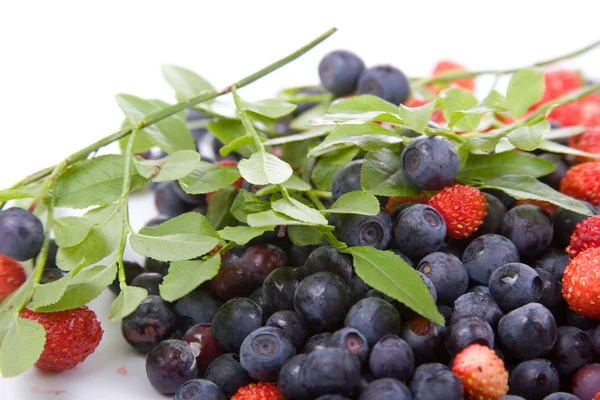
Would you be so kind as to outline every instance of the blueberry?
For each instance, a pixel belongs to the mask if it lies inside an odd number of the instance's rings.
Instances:
[[[483,222],[477,230],[473,233],[472,237],[476,238],[486,234],[496,234],[500,232],[502,228],[504,218],[507,210],[503,203],[496,197],[488,193],[483,192],[487,202],[487,213]]]
[[[345,327],[335,331],[329,339],[327,346],[330,347],[335,347],[345,349],[356,355],[363,364],[366,361],[369,354],[369,346],[365,337],[357,329]]]
[[[520,360],[528,360],[536,358],[549,352],[553,347],[557,337],[557,329],[556,322],[551,312],[545,307],[538,303],[530,303],[514,310],[502,317],[498,325],[498,337],[501,343],[502,347],[510,356]]]
[[[439,213],[433,208],[427,205],[418,204],[410,207],[401,212],[394,222],[394,236],[396,247],[408,256],[412,258],[421,258],[428,254],[435,252],[439,249],[445,239],[447,230],[445,222]]]
[[[545,306],[550,309],[557,306],[563,302],[562,291],[562,287],[561,280],[555,275],[547,270],[541,269],[534,269],[538,273],[543,283],[543,287],[542,294],[539,300],[539,302]]]
[[[541,269],[545,270],[554,274],[557,278],[562,279],[565,267],[569,264],[570,260],[569,254],[563,250],[555,249],[550,249],[536,260],[534,266],[537,269]]]
[[[525,204],[513,208],[508,211],[503,222],[502,234],[512,241],[516,246],[522,258],[538,256],[546,250],[552,241],[553,235],[553,225],[551,220],[547,214],[540,208],[533,205]]]
[[[40,278],[40,284],[44,284],[53,282],[58,280],[62,278],[65,274],[65,272],[58,268],[54,267],[50,268],[44,268],[44,269]],[[112,284],[108,287],[112,290],[113,288]],[[119,288],[118,283],[118,279],[117,282],[117,288]]]
[[[566,307],[565,310],[565,316],[567,325],[576,327],[582,330],[595,329],[598,325],[599,321],[596,319],[589,318],[582,316],[570,308]]]
[[[520,396],[514,395],[506,395],[499,398],[497,399],[500,400],[528,400]]]
[[[257,244],[247,248],[243,255],[240,257],[246,268],[250,270],[252,277],[252,285],[258,286],[262,284],[267,276],[275,269],[284,266],[287,261],[287,257],[282,248],[271,244]]]
[[[204,378],[216,384],[228,396],[235,394],[240,388],[247,385],[252,382],[246,370],[241,366],[239,358],[237,354],[227,353],[216,358],[208,367],[204,376]]]
[[[301,379],[301,372],[308,356],[305,354],[298,354],[288,360],[281,370],[278,377],[277,384],[278,389],[283,400],[311,400],[312,398]]]
[[[430,279],[436,289],[438,301],[442,304],[451,304],[468,289],[469,281],[467,270],[463,263],[456,257],[446,253],[436,252],[428,255],[421,260],[416,269]]]
[[[465,250],[462,257],[462,261],[466,267],[471,280],[480,284],[487,285],[491,274],[498,268],[508,263],[520,262],[519,253],[515,245],[510,240],[503,236],[495,234],[487,234],[477,238],[470,243]]]
[[[221,345],[217,342],[213,335],[210,323],[202,323],[190,327],[185,333],[182,340],[190,345],[196,355],[196,360],[200,377],[204,375],[205,371],[212,361],[225,352]]]
[[[419,188],[427,190],[439,190],[452,184],[458,172],[460,163],[458,155],[455,148],[449,140],[440,136],[421,136],[412,140],[402,152],[401,159],[404,175],[411,184]]]
[[[600,325],[598,325],[598,326],[594,331],[594,347],[597,355],[600,356]]]
[[[218,309],[222,304],[221,300],[216,299],[213,295],[203,290],[196,289],[183,297],[176,302],[174,309],[178,316],[179,322],[179,329],[183,332],[185,332],[193,326],[198,324],[211,322]]]
[[[169,267],[169,262],[161,261],[150,258],[146,258],[144,264],[144,271],[147,272],[157,273],[163,276],[167,275]]]
[[[333,393],[348,393],[357,389],[361,381],[361,363],[356,355],[344,349],[336,348],[326,348],[314,351],[309,354],[301,370],[300,380],[304,382],[307,389],[311,395],[316,397],[321,395]]]
[[[385,378],[379,379],[373,381],[367,385],[360,395],[359,400],[377,400],[381,399],[406,400],[411,400],[412,398],[411,392],[405,384],[393,378]]]
[[[294,311],[288,310],[281,310],[283,311],[278,311],[271,315],[266,323],[266,326],[276,327],[282,329],[285,334],[289,337],[297,348],[301,348],[308,337],[308,331],[305,323],[302,317]]]
[[[240,349],[240,363],[248,372],[250,377],[259,381],[269,382],[277,379],[280,370],[287,361],[296,354],[295,346],[289,337],[284,334],[283,330],[273,327],[261,327],[249,334],[244,340]]]
[[[406,382],[413,374],[415,367],[415,361],[413,352],[408,343],[396,335],[389,334],[382,337],[373,347],[369,356],[369,368],[374,378],[394,378]]]
[[[580,398],[570,393],[564,392],[556,392],[554,393],[549,395],[543,398],[543,400],[581,400]]]
[[[357,276],[353,276],[350,282],[350,288],[351,304],[354,305],[359,301],[366,297],[366,295],[371,289],[361,278]]]
[[[240,257],[234,255],[222,256],[221,265],[217,274],[212,280],[212,291],[220,298],[224,300],[229,300],[238,297],[243,297],[249,295],[256,286],[253,279],[252,273]]]
[[[452,319],[452,310],[449,306],[443,305],[437,305],[438,312],[444,317],[444,326],[447,327],[449,326]]]
[[[222,391],[217,385],[210,381],[202,379],[193,379],[183,384],[175,393],[174,400],[226,400],[226,398]]]
[[[339,252],[334,248],[330,246],[323,246],[317,248],[311,252],[304,264],[304,267],[309,275],[319,272],[330,272],[338,275],[343,278],[349,284],[353,273],[352,263],[348,256]]]
[[[178,389],[184,383],[197,377],[198,372],[196,362],[196,358],[190,346],[183,341],[170,339],[161,342],[150,351],[146,357],[146,371],[149,381],[156,390],[164,394],[174,394]]]
[[[150,295],[145,298],[134,312],[121,320],[121,327],[122,335],[129,344],[137,350],[141,352],[148,352],[156,345],[163,340],[167,338],[175,331],[177,323],[177,318],[170,305],[157,295]]]
[[[361,170],[363,163],[363,159],[358,159],[350,162],[338,171],[335,174],[332,181],[332,199],[335,201],[343,194],[354,191],[362,190],[361,181]]]
[[[502,311],[498,305],[489,294],[478,292],[468,292],[461,296],[454,302],[453,309],[453,318],[471,316],[476,317],[486,322],[494,329],[503,315]]]
[[[560,207],[558,207],[553,215],[554,227],[554,241],[555,245],[563,249],[570,244],[571,237],[576,228],[577,224],[589,217]],[[587,202],[583,201],[581,202],[593,212],[595,212],[594,206]]]
[[[155,206],[160,214],[169,218],[175,217],[191,211],[195,208],[194,204],[186,202],[177,194],[177,190],[181,190],[177,181],[165,181],[157,184],[153,189],[155,197]]]
[[[143,272],[136,276],[131,282],[131,286],[141,287],[146,289],[149,295],[160,295],[159,286],[163,280],[163,275],[159,273],[151,272]]]
[[[262,286],[252,292],[248,297],[249,299],[253,301],[258,305],[264,310],[265,306],[263,298],[263,293]],[[263,311],[263,313],[263,319],[265,316]]]
[[[410,86],[408,80],[402,71],[390,65],[379,65],[365,69],[360,76],[358,83],[358,91],[360,95],[367,94],[376,96],[396,105],[404,103],[408,98],[410,94]]]
[[[592,399],[600,389],[600,363],[592,363],[586,365],[581,368],[572,376],[571,387],[573,394],[574,394],[583,400]]]
[[[555,169],[551,173],[546,175],[539,178],[540,181],[558,190],[560,185],[560,182],[564,177],[569,167],[567,165],[559,154],[545,153],[540,155],[538,157],[551,162],[555,165]]]
[[[414,399],[419,400],[436,400],[440,399],[451,400],[463,400],[464,398],[463,389],[461,383],[453,373],[453,372],[447,369],[444,369],[419,379],[417,383],[413,384],[414,378],[411,382],[410,389]]]
[[[509,385],[511,393],[517,395],[522,396],[530,400],[541,400],[546,396],[559,390],[559,386],[560,380],[558,371],[550,361],[543,359],[534,359],[522,362],[516,366],[510,375],[509,381]]]
[[[178,181],[173,181],[173,189],[176,195],[183,201],[194,206],[194,208],[205,209],[206,207],[206,194],[190,194],[184,191],[180,185]]]
[[[369,345],[373,346],[384,336],[388,334],[399,334],[401,327],[401,319],[399,313],[390,303],[382,299],[374,297],[367,297],[354,305],[347,314],[345,320],[345,326],[357,329],[365,336]]]
[[[144,272],[143,268],[139,264],[135,262],[129,261],[124,261],[123,266],[125,273],[126,280],[127,285],[131,285],[134,278],[135,278],[139,275]],[[121,290],[118,277],[118,275],[110,286],[109,284],[109,289],[115,294],[119,294]],[[148,293],[151,294],[159,294],[157,293]]]
[[[392,250],[397,256],[401,257],[403,261],[411,267],[414,268],[414,264],[412,260],[406,255],[399,250],[397,249],[392,249]]]
[[[268,275],[263,283],[263,300],[265,308],[264,311],[269,314],[281,310],[294,310],[294,297],[296,289],[299,285],[299,281],[294,268],[288,267],[282,267],[274,270]]]
[[[339,97],[349,95],[355,91],[360,77],[365,69],[365,63],[355,54],[346,50],[337,50],[329,53],[321,60],[318,70],[321,83],[328,91]]]
[[[57,267],[56,263],[56,259],[58,251],[58,246],[55,241],[54,239],[50,239],[49,242],[47,255],[45,264],[44,269],[55,268]]]
[[[506,209],[510,209],[514,204],[517,200],[502,191],[494,189],[482,189],[483,192],[493,195],[495,197],[500,200],[505,207]]]
[[[563,326],[558,328],[557,333],[557,338],[553,348],[547,357],[552,361],[561,375],[570,375],[578,369],[594,360],[594,349],[593,344],[585,332],[575,327],[569,326]]]
[[[538,301],[543,293],[543,282],[535,270],[527,265],[520,263],[509,263],[495,270],[490,277],[489,284],[490,294],[504,312],[513,310],[528,303]]]
[[[304,266],[307,260],[311,253],[319,247],[315,245],[299,246],[293,243],[288,253],[289,256],[288,265],[296,267]]]
[[[392,238],[392,221],[390,216],[382,209],[377,215],[373,216],[350,214],[337,214],[335,222],[335,227],[336,237],[350,246],[371,246],[380,249],[386,249]]]
[[[228,301],[219,308],[212,320],[212,330],[215,337],[220,344],[229,352],[238,352],[242,343],[247,336],[262,325],[262,310],[256,303],[246,298],[236,298]]]
[[[321,332],[336,328],[341,324],[347,311],[350,306],[350,294],[348,285],[337,275],[327,272],[319,272],[306,278],[299,284],[294,297],[294,305],[296,312],[302,316],[311,330],[315,332]]]
[[[472,344],[480,344],[492,348],[494,347],[494,333],[491,326],[485,321],[474,316],[460,316],[452,319],[446,339],[446,348],[451,355],[455,355],[459,353],[465,348]]]
[[[312,336],[308,339],[303,349],[303,353],[308,354],[314,351],[316,351],[327,347],[330,339],[333,333],[328,332],[324,332]]]
[[[351,400],[351,399],[345,396],[340,395],[336,394],[328,394],[320,396],[314,400]]]
[[[415,370],[411,380],[409,383],[409,388],[413,393],[417,391],[424,381],[446,371],[451,371],[448,366],[440,363],[426,363],[418,366]]]
[[[36,257],[42,247],[44,235],[44,226],[37,216],[21,208],[15,207],[0,211],[0,253],[19,261],[25,261]]]

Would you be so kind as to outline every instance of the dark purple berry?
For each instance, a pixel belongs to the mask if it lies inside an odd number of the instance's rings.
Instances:
[[[301,375],[300,379],[304,382],[308,391],[315,397],[326,394],[335,393],[349,393],[357,389],[361,381],[361,364],[357,356],[350,352],[344,349],[334,348],[325,348],[320,350],[314,351],[309,354],[301,370]]]
[[[455,148],[449,140],[440,136],[421,136],[412,140],[402,152],[401,159],[404,175],[411,184],[419,188],[426,190],[439,190],[452,184],[458,172],[460,164],[458,154]]]
[[[381,250],[387,248],[392,238],[392,221],[390,216],[382,209],[377,215],[373,216],[350,214],[337,214],[335,221],[335,227],[336,237],[350,246],[370,246]]]
[[[414,355],[410,346],[406,342],[396,335],[384,335],[373,347],[369,356],[369,368],[374,378],[393,378],[405,382],[412,376],[415,368],[415,364]]]
[[[301,379],[301,372],[304,364],[308,356],[305,354],[298,354],[287,361],[280,371],[277,383],[278,389],[283,400],[311,400],[312,398]]]
[[[408,80],[402,71],[395,67],[388,65],[378,65],[365,69],[362,73],[358,82],[358,91],[360,95],[369,94],[379,97],[395,105],[403,104],[408,98],[410,94],[410,85]]]
[[[287,257],[283,250],[275,245],[265,244],[249,246],[241,257],[241,259],[247,269],[249,269],[252,277],[252,284],[257,286],[261,285],[267,276],[275,269],[284,266],[287,261]]]
[[[314,351],[316,351],[327,347],[329,341],[332,334],[329,332],[324,332],[312,336],[308,339],[302,351],[303,353],[308,354]]]
[[[382,299],[375,297],[367,297],[354,305],[347,314],[345,320],[345,326],[356,329],[365,336],[370,346],[375,345],[384,335],[391,334],[397,335],[400,331],[401,325],[401,318],[396,308],[388,302]]]
[[[352,93],[356,90],[359,78],[365,69],[365,63],[355,54],[346,50],[337,50],[329,53],[321,60],[318,70],[321,83],[325,89],[339,97],[348,95]]]
[[[218,309],[222,305],[221,301],[217,299],[211,294],[203,290],[196,289],[183,297],[176,302],[174,308],[179,320],[179,328],[181,332],[185,332],[193,326],[199,324],[206,323],[210,323]]]
[[[461,316],[453,319],[449,327],[446,339],[446,348],[451,355],[455,355],[459,353],[465,348],[472,344],[481,344],[493,349],[495,343],[494,338],[494,333],[492,328],[488,323],[481,319],[474,316]]]
[[[491,274],[498,268],[508,263],[514,263],[520,261],[519,253],[515,245],[504,236],[493,234],[487,234],[477,238],[470,243],[465,250],[462,256],[462,261],[466,267],[471,280],[480,284],[487,285]]]
[[[284,333],[291,339],[295,346],[299,349],[304,345],[309,335],[306,325],[302,317],[294,311],[288,310],[282,310],[272,314],[266,322],[266,326],[274,327],[282,329]]]
[[[163,340],[169,337],[175,330],[177,326],[177,318],[170,305],[157,295],[150,295],[145,298],[134,312],[124,318],[121,323],[121,327],[122,335],[129,344],[137,350],[141,352],[148,352],[156,345]]]
[[[595,358],[593,344],[585,332],[575,327],[569,326],[563,326],[558,328],[556,341],[552,349],[547,358],[554,363],[559,373],[566,376],[570,375],[578,369],[587,364],[592,362]]]
[[[134,278],[135,278],[139,275],[145,271],[138,263],[129,261],[124,261],[123,266],[125,273],[125,277],[126,277],[125,281],[127,285],[131,285]],[[115,294],[119,294],[121,290],[118,277],[118,275],[110,286],[109,284],[109,289]],[[150,294],[160,294],[158,293],[149,293]]]
[[[535,257],[543,253],[552,242],[553,234],[553,225],[550,217],[540,208],[533,205],[526,204],[520,205],[509,210],[504,218],[502,234],[512,241],[519,251],[521,258]]]
[[[44,226],[38,217],[32,213],[20,208],[14,207],[0,211],[0,253],[19,261],[25,261],[36,257],[42,246],[44,235]]]
[[[216,384],[227,396],[231,396],[237,392],[242,387],[247,385],[252,382],[246,370],[241,366],[239,358],[237,354],[227,353],[216,358],[208,367],[204,375],[204,378]]]
[[[294,268],[288,267],[282,267],[274,270],[268,275],[264,281],[262,286],[263,294],[264,311],[269,314],[282,310],[294,310],[294,296],[300,280],[297,276]]]
[[[284,334],[283,330],[273,327],[263,327],[254,331],[247,336],[243,342],[240,349],[240,363],[248,372],[250,377],[259,381],[268,382],[276,381],[280,370],[287,361],[296,354],[296,350],[295,346],[289,337]]]
[[[333,333],[329,340],[328,347],[335,347],[345,349],[356,355],[363,364],[366,361],[369,354],[369,346],[365,337],[356,329],[346,327],[338,330]]]
[[[543,291],[543,281],[534,269],[523,263],[509,263],[495,270],[490,277],[489,284],[490,294],[503,311],[507,312],[532,302],[536,302],[541,298]]]
[[[252,332],[262,326],[262,310],[256,303],[246,298],[236,298],[225,302],[217,311],[212,321],[212,330],[215,337],[220,344],[229,352],[239,352],[240,347],[245,338]]]
[[[446,357],[446,353],[444,345],[444,341],[447,334],[447,328],[433,323],[425,318],[418,316],[403,324],[399,337],[404,340],[411,348],[417,365],[428,362],[443,361]]]
[[[458,298],[454,303],[453,310],[453,317],[455,318],[460,317],[473,316],[487,322],[494,330],[503,315],[502,311],[498,305],[489,294],[475,291],[466,293]]]
[[[468,273],[464,264],[456,257],[446,253],[436,252],[428,255],[421,260],[417,267],[418,271],[423,273],[426,277],[430,279],[436,289],[438,301],[442,304],[451,304],[468,289],[469,281]]]
[[[196,362],[196,357],[190,346],[185,342],[178,340],[166,340],[161,342],[150,351],[146,358],[146,370],[149,381],[156,390],[164,394],[174,394],[184,383],[197,377],[198,373]]]
[[[411,400],[412,396],[410,391],[406,385],[402,382],[392,378],[383,378],[372,381],[368,384],[360,394],[359,400],[377,400],[382,399],[405,400]]]
[[[183,384],[177,391],[173,400],[227,400],[221,389],[215,383],[202,379],[193,379]]]
[[[555,367],[550,361],[543,359],[535,359],[522,362],[515,367],[511,373],[509,379],[509,387],[512,394],[518,395],[530,400],[541,400],[546,396],[558,391],[560,382],[559,374]]]
[[[393,231],[396,247],[405,254],[411,258],[418,259],[437,251],[441,246],[446,238],[447,228],[443,219],[439,213],[433,208],[427,205],[417,204],[407,208],[400,213],[395,220],[393,226]]]
[[[255,286],[253,281],[252,272],[240,258],[234,255],[231,255],[222,257],[221,265],[217,274],[212,280],[212,291],[220,298],[224,300],[229,300],[234,298],[247,296],[251,293]]]
[[[353,270],[351,261],[348,256],[339,252],[334,248],[330,246],[323,246],[317,248],[311,252],[304,264],[304,267],[309,275],[319,272],[330,272],[338,275],[349,283],[352,278]]]
[[[131,286],[141,287],[146,289],[149,295],[160,295],[159,286],[163,280],[163,275],[153,272],[143,272],[133,278],[131,282]]]
[[[189,344],[197,355],[196,360],[199,372],[199,376],[203,376],[208,366],[219,356],[225,353],[225,351],[221,345],[217,342],[213,335],[210,323],[203,323],[190,327],[185,333],[182,340]]]

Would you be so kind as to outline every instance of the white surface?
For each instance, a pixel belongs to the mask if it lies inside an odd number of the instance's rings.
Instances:
[[[291,52],[332,26],[340,28],[338,33],[301,59],[244,90],[242,95],[252,98],[267,98],[282,86],[318,83],[317,64],[326,51],[346,47],[361,56],[368,65],[391,62],[412,76],[427,74],[438,59],[451,58],[473,69],[514,67],[558,55],[596,40],[600,33],[597,22],[599,3],[588,1],[388,1],[239,1],[107,1],[95,2],[58,1],[0,2],[0,100],[1,126],[0,187],[7,187],[28,174],[57,162],[69,154],[119,129],[122,116],[113,98],[117,92],[174,101],[171,89],[161,78],[159,65],[168,63],[182,65],[200,73],[219,87],[230,83]],[[129,348],[120,335],[119,324],[107,322],[108,307],[113,297],[107,292],[90,305],[99,314],[105,333],[101,345],[86,362],[74,370],[58,375],[44,374],[34,369],[20,377],[8,380],[0,378],[0,399],[141,399],[162,398],[149,385],[145,376],[144,359]],[[136,197],[132,206],[133,225],[140,228],[154,213],[150,200]],[[600,78],[600,50],[568,63]],[[122,366],[129,372],[125,377],[115,372]],[[50,391],[64,390],[58,396]]]

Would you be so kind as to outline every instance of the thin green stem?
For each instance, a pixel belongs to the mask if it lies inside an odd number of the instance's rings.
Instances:
[[[261,138],[255,128],[251,121],[246,112],[246,108],[243,101],[237,93],[237,86],[233,85],[231,89],[233,97],[237,110],[239,116],[248,134],[250,134],[258,151],[265,154],[265,148]]]
[[[316,190],[311,190],[311,192],[315,194],[317,196],[323,198],[331,198],[332,196],[332,192],[328,191]]]
[[[318,210],[326,210],[326,208],[314,190],[308,190],[306,193],[309,198]]]

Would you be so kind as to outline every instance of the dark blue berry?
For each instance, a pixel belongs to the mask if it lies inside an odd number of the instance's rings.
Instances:
[[[240,349],[240,363],[248,372],[250,377],[259,381],[267,382],[276,381],[280,370],[287,361],[296,354],[295,346],[289,337],[284,334],[283,330],[273,327],[263,327],[254,331],[247,336],[243,342]]]
[[[415,368],[415,361],[413,352],[408,343],[396,335],[389,334],[382,337],[373,347],[369,356],[369,368],[374,378],[393,378],[405,382],[412,376]]]
[[[294,298],[296,289],[299,285],[299,281],[294,268],[288,267],[282,267],[274,270],[269,274],[263,283],[263,300],[265,308],[264,311],[268,314],[283,310],[294,310]]]
[[[573,376],[571,382],[571,391],[582,400],[593,399],[600,390],[600,363],[590,363],[579,369]]]
[[[320,396],[314,400],[351,400],[351,399],[345,396],[340,395],[336,394],[328,394]]]
[[[163,276],[167,275],[169,267],[169,262],[161,261],[150,258],[146,258],[144,264],[144,271],[147,272],[157,273]]]
[[[52,268],[57,268],[56,259],[58,251],[58,246],[55,241],[54,239],[50,239],[49,242],[47,255],[45,264],[44,268],[47,269]]]
[[[298,354],[287,361],[280,371],[277,382],[278,389],[283,400],[311,400],[312,398],[301,379],[301,372],[308,356],[305,354]]]
[[[505,236],[513,242],[519,251],[521,258],[534,257],[543,253],[552,242],[553,234],[553,225],[549,216],[540,208],[533,205],[525,204],[513,208],[508,211],[504,219],[502,233]]]
[[[262,286],[252,292],[248,297],[249,299],[253,301],[258,305],[264,310],[265,306],[264,304]],[[263,317],[265,317],[264,314]]]
[[[594,331],[594,340],[593,340],[595,351],[598,357],[599,355],[600,357],[600,325],[598,325],[598,326]]]
[[[447,229],[445,222],[439,213],[433,208],[427,205],[419,204],[410,207],[401,212],[394,222],[393,230],[396,247],[401,251],[411,258],[416,259],[421,258],[428,254],[435,252],[440,248],[446,237]]]
[[[164,301],[160,296],[154,295],[150,295],[145,298],[134,312],[124,318],[121,323],[121,328],[122,334],[126,341],[137,350],[141,352],[148,352],[156,345],[163,340],[169,337],[175,330],[177,326],[177,318],[170,304]]]
[[[186,203],[193,205],[195,208],[204,210],[206,207],[206,194],[190,194],[184,191],[178,181],[173,181],[173,189],[178,197]]]
[[[564,270],[569,263],[570,259],[569,254],[563,250],[551,248],[553,249],[550,249],[535,261],[534,267],[537,269],[541,269],[545,270],[554,274],[557,278],[562,279]]]
[[[297,244],[292,244],[288,253],[289,258],[288,265],[295,267],[299,267],[304,266],[307,260],[311,253],[319,247],[315,245],[301,246],[295,245]]]
[[[308,339],[303,349],[303,353],[308,354],[314,351],[322,349],[327,347],[332,334],[329,332],[324,332],[312,336]]]
[[[179,320],[179,328],[181,332],[185,332],[194,325],[211,322],[218,309],[222,304],[222,302],[209,293],[200,289],[196,289],[183,297],[176,302],[174,308]]]
[[[53,282],[58,280],[62,278],[66,273],[59,268],[53,267],[51,268],[44,268],[44,269],[40,278],[40,284],[44,284]],[[114,292],[112,284],[108,287]],[[117,287],[119,290],[118,281],[117,281]]]
[[[350,306],[350,294],[348,285],[344,282],[342,278],[329,272],[319,272],[306,278],[299,284],[295,294],[294,303],[295,310],[301,315],[306,322],[308,328],[314,332],[321,332],[334,329],[342,323],[346,312]]]
[[[346,50],[337,50],[329,53],[321,60],[318,70],[321,83],[328,91],[339,97],[348,95],[352,93],[356,90],[359,79],[365,68],[364,62],[355,54]]]
[[[212,321],[212,330],[215,337],[220,344],[229,352],[239,352],[240,347],[245,338],[252,332],[262,326],[262,311],[260,307],[250,299],[244,298],[236,298],[225,302],[217,311]]]
[[[358,91],[360,95],[368,94],[376,96],[396,105],[404,103],[408,98],[410,94],[410,86],[408,80],[402,71],[390,65],[380,65],[368,68],[360,75],[358,83]]]
[[[598,319],[594,319],[585,317],[579,314],[570,308],[566,306],[565,312],[566,325],[573,326],[585,331],[589,329],[593,329],[597,327],[599,323]]]
[[[374,345],[384,336],[388,334],[399,334],[401,327],[401,318],[396,308],[388,302],[382,299],[375,297],[367,297],[354,305],[347,314],[345,320],[345,326],[357,329],[365,336],[370,346]]]
[[[126,280],[127,285],[131,285],[134,278],[135,278],[139,275],[144,272],[143,268],[139,264],[135,262],[128,261],[124,261],[123,266],[125,273]],[[115,294],[119,294],[121,290],[118,277],[115,277],[115,280],[109,285],[109,289]],[[159,294],[157,293],[148,293],[151,294]]]
[[[509,263],[495,270],[490,277],[489,284],[490,294],[504,312],[513,310],[528,303],[538,301],[543,293],[543,282],[535,270],[527,265],[522,263]]]
[[[354,305],[359,301],[366,297],[366,295],[371,289],[361,278],[357,276],[353,276],[350,282],[350,286],[351,304]]]
[[[382,209],[377,215],[373,216],[350,214],[337,214],[335,222],[335,227],[336,237],[350,246],[370,246],[379,249],[386,249],[392,238],[392,221],[390,216]]]
[[[467,291],[469,283],[469,278],[467,270],[464,264],[456,257],[446,253],[436,252],[428,255],[423,258],[418,265],[417,270],[422,273],[430,279],[436,289],[438,301],[442,304],[452,304],[456,299]]]
[[[452,319],[446,339],[446,348],[451,355],[455,355],[459,353],[465,348],[472,344],[480,344],[492,348],[494,347],[494,332],[491,326],[485,321],[474,316],[460,316]]]
[[[562,303],[563,303],[562,291],[562,287],[561,280],[555,275],[547,270],[541,269],[536,268],[535,270],[540,277],[543,283],[543,290],[539,302],[545,306],[550,309]]]
[[[334,332],[330,338],[328,343],[328,347],[335,347],[345,349],[355,354],[363,364],[366,361],[369,354],[369,346],[365,337],[357,329],[345,327]]]
[[[500,400],[528,400],[520,396],[514,395],[506,395],[499,398],[497,399]]]
[[[536,358],[549,352],[553,347],[557,337],[557,329],[556,322],[551,312],[545,307],[538,303],[530,303],[514,310],[502,317],[498,325],[498,337],[502,346],[502,349],[512,357],[521,360],[528,360]]]
[[[330,272],[341,276],[348,284],[352,278],[353,270],[351,261],[348,256],[339,252],[334,248],[330,246],[323,246],[317,248],[311,252],[304,264],[304,267],[309,275],[319,272]]]
[[[549,361],[545,359],[535,359],[522,362],[515,367],[511,373],[509,379],[509,387],[512,394],[518,395],[530,400],[541,400],[546,396],[559,390],[560,379],[559,374],[554,365]]]
[[[184,383],[197,377],[198,372],[196,362],[196,357],[189,345],[183,341],[170,339],[161,342],[150,351],[146,357],[146,370],[149,381],[156,390],[164,394],[174,394],[178,389]]]
[[[514,198],[502,191],[494,189],[482,189],[483,192],[488,193],[500,200],[505,207],[506,209],[510,209],[514,204],[517,201]]]
[[[558,190],[560,185],[560,181],[563,179],[569,167],[562,159],[561,155],[557,154],[549,153],[545,153],[540,155],[538,157],[551,162],[555,165],[555,169],[551,173],[546,175],[539,178],[540,181]]]
[[[444,242],[437,251],[453,255],[460,259],[461,257],[462,259],[462,250],[452,244],[448,243],[449,242]]]
[[[302,317],[294,311],[288,310],[281,310],[283,311],[278,311],[271,315],[266,323],[266,326],[276,327],[282,329],[285,334],[289,337],[297,348],[301,348],[305,343],[308,337],[308,331],[305,323]]]
[[[487,205],[487,213],[483,222],[477,230],[473,233],[472,237],[475,238],[488,234],[496,234],[500,232],[503,224],[503,220],[507,210],[503,203],[496,197],[488,193],[483,192],[484,196],[486,197]]]
[[[381,378],[373,381],[367,385],[360,395],[359,400],[377,400],[381,399],[406,400],[411,400],[412,398],[411,392],[405,384],[393,378]]]
[[[415,370],[411,380],[409,383],[409,388],[413,393],[417,391],[424,381],[446,371],[451,371],[448,366],[440,363],[426,363],[418,366]]]
[[[568,326],[563,326],[558,328],[557,333],[557,338],[553,348],[547,357],[554,364],[561,375],[570,375],[578,369],[587,364],[593,362],[595,357],[593,345],[586,333],[576,327]]]
[[[301,375],[300,379],[304,382],[308,391],[315,397],[326,394],[335,393],[340,393],[340,394],[352,392],[360,386],[361,378],[361,364],[357,356],[347,350],[338,348],[326,348],[314,351],[309,354],[301,370]]]
[[[406,255],[399,250],[397,249],[392,249],[392,250],[397,256],[401,257],[403,261],[411,267],[414,268],[414,264],[412,260]]]
[[[413,385],[414,378],[411,382],[410,387],[413,399],[420,400],[436,400],[440,399],[451,400],[464,400],[464,395],[461,383],[453,373],[453,372],[447,369],[444,369],[428,375],[421,378]]]
[[[346,193],[354,191],[362,190],[361,181],[361,170],[363,163],[363,159],[358,159],[352,161],[335,173],[332,182],[332,198],[334,201]]]
[[[469,244],[463,253],[462,260],[467,269],[469,277],[474,282],[485,285],[489,284],[489,279],[492,273],[498,268],[508,263],[520,262],[519,253],[515,245],[510,240],[503,236],[494,234],[486,234],[475,239]]]
[[[494,329],[495,329],[503,314],[500,308],[490,295],[482,292],[468,292],[461,296],[454,302],[453,309],[453,318],[471,316],[476,317],[486,322]]]
[[[229,300],[238,297],[243,297],[249,295],[256,286],[251,271],[239,256],[231,255],[222,257],[221,265],[217,274],[212,280],[211,285],[212,291],[215,295],[224,300]]]
[[[411,184],[419,188],[427,190],[439,190],[452,184],[458,172],[460,163],[456,150],[449,140],[440,136],[422,136],[412,140],[402,152],[401,159],[404,175]]]
[[[25,261],[36,257],[42,246],[44,235],[44,228],[42,223],[36,215],[21,208],[14,207],[0,211],[0,253],[19,261]]]
[[[175,395],[173,400],[227,400],[221,389],[217,385],[210,381],[202,379],[193,379],[180,386]]]
[[[196,206],[192,203],[188,203],[181,198],[177,191],[181,189],[177,181],[165,181],[157,184],[153,189],[155,197],[155,205],[159,213],[164,216],[170,218],[192,211]]]
[[[543,398],[543,400],[581,400],[580,398],[570,393],[564,392],[556,392],[554,393],[549,395]]]
[[[228,396],[235,394],[240,388],[247,385],[252,382],[246,370],[241,366],[239,358],[237,354],[229,353],[217,357],[208,367],[204,376],[204,378],[216,384]]]
[[[554,227],[554,242],[557,247],[564,248],[568,246],[578,223],[582,222],[587,216],[560,207],[556,209],[553,215]],[[582,204],[595,213],[594,206],[588,202],[582,201]]]
[[[160,273],[150,272],[143,272],[135,277],[131,282],[131,286],[141,287],[146,289],[149,295],[160,295],[159,286],[163,282],[163,277]]]

